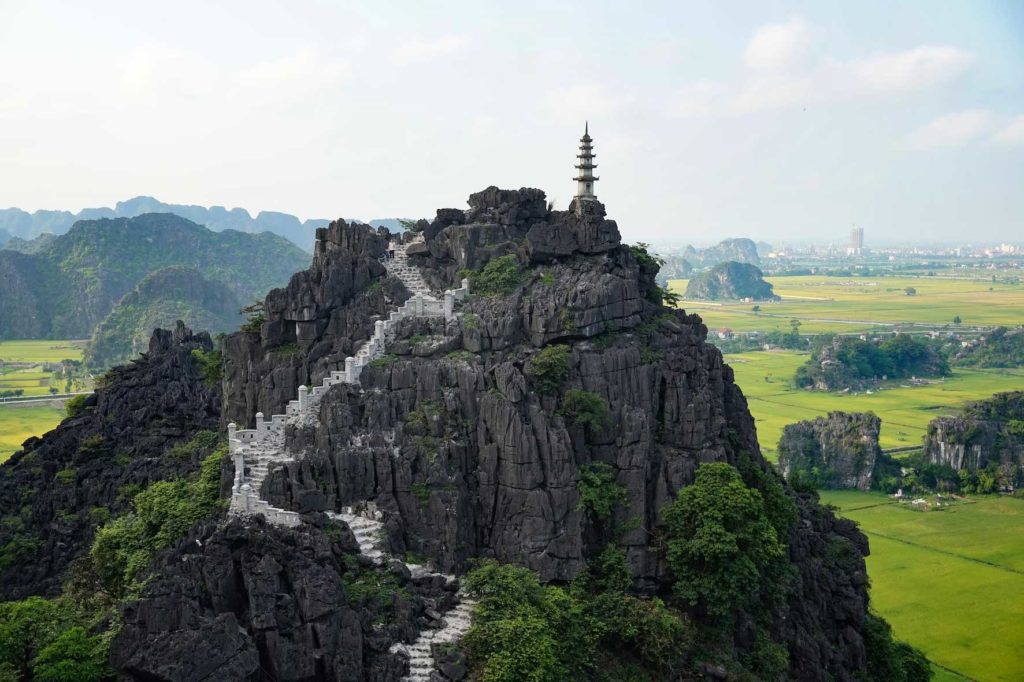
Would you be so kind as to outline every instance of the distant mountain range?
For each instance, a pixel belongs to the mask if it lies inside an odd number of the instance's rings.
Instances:
[[[67,211],[41,210],[30,213],[18,208],[0,209],[0,246],[13,239],[17,241],[5,247],[27,252],[24,244],[43,234],[61,235],[67,232],[76,221],[106,218],[130,218],[149,213],[172,213],[216,232],[230,229],[248,233],[272,232],[287,239],[311,253],[317,228],[327,226],[330,221],[326,219],[308,219],[302,222],[295,215],[271,211],[260,211],[254,219],[246,209],[217,206],[206,207],[195,205],[167,204],[147,195],[116,203],[115,207],[88,208],[75,213]],[[392,230],[400,229],[399,220],[395,218],[370,220],[373,226],[385,226]]]
[[[284,238],[270,233],[250,234],[229,229],[215,232],[176,215],[164,213],[124,218],[79,221],[65,234],[31,242],[39,247],[32,254],[0,248],[0,339],[65,338],[88,338],[120,304],[136,307],[131,314],[121,311],[114,327],[126,330],[155,321],[164,326],[175,321],[145,309],[156,300],[165,312],[190,308],[168,304],[169,299],[194,303],[197,325],[202,327],[201,309],[226,320],[225,310],[263,298],[271,288],[284,285],[293,273],[309,265],[310,255]],[[186,286],[190,275],[177,271],[140,288],[132,298],[125,297],[150,276],[171,266],[181,266],[230,293],[231,299],[225,302],[200,285]],[[102,358],[115,357],[139,335],[133,332],[122,335],[119,348],[103,351]]]

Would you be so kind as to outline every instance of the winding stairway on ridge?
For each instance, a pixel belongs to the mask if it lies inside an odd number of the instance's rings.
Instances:
[[[229,449],[235,465],[235,476],[229,513],[233,515],[262,514],[270,523],[294,528],[301,523],[299,513],[272,506],[260,496],[263,483],[271,468],[295,462],[285,447],[285,426],[290,425],[315,426],[319,423],[318,408],[321,398],[331,386],[340,383],[359,385],[359,376],[363,367],[384,353],[387,341],[397,320],[410,316],[454,317],[454,302],[468,295],[468,281],[463,280],[461,288],[445,292],[443,300],[435,298],[416,267],[409,264],[403,243],[396,249],[394,258],[384,262],[389,274],[399,279],[414,296],[390,313],[389,319],[376,322],[374,335],[358,349],[354,357],[346,358],[345,371],[334,371],[311,391],[300,385],[297,400],[290,401],[284,414],[265,420],[263,413],[256,413],[256,429],[239,430],[234,423],[228,426]],[[412,644],[396,643],[389,649],[393,653],[404,653],[409,657],[410,674],[402,679],[411,682],[428,682],[435,667],[432,645],[458,641],[470,627],[474,601],[459,590],[457,604],[442,616],[440,628],[424,628]],[[370,500],[336,512],[328,512],[328,517],[345,522],[354,534],[361,552],[380,566],[389,561],[398,561],[406,566],[414,578],[429,575],[441,575],[424,566],[406,563],[401,557],[392,556],[386,547],[383,515]],[[455,576],[442,575],[449,584],[456,580]]]

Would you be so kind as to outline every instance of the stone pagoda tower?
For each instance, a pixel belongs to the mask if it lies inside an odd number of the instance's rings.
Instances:
[[[579,163],[574,167],[578,169],[578,175],[574,178],[577,182],[577,192],[575,197],[577,208],[581,207],[583,201],[597,201],[594,191],[594,184],[599,178],[594,176],[593,172],[597,165],[592,162],[595,156],[593,152],[592,139],[588,133],[588,121],[585,125],[585,132],[581,139],[579,148],[580,152],[577,156]]]

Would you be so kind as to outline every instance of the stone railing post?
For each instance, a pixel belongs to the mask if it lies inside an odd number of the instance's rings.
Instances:
[[[241,452],[235,452],[233,456],[235,470],[235,474],[233,488],[233,493],[239,493],[244,483],[244,458]]]
[[[384,341],[385,335],[385,323],[382,319],[375,322],[375,336],[379,338],[382,346]]]
[[[418,316],[423,316],[424,302],[423,298],[421,294],[417,293],[414,297],[414,302],[413,307],[414,313]]]
[[[308,388],[304,385],[300,385],[298,388],[298,395],[299,409],[300,415],[306,411],[308,404]]]
[[[345,362],[345,371],[346,381],[349,383],[354,383],[356,378],[355,374],[356,372],[356,359],[353,357],[346,357]]]
[[[467,294],[469,293],[470,289],[469,279],[467,278],[463,278],[461,283],[461,287],[464,289]]]
[[[228,434],[229,452],[234,452],[236,449],[236,436],[237,426],[233,421],[227,425]]]
[[[455,293],[451,290],[446,290],[444,293],[444,298],[443,311],[445,319],[448,320],[452,319],[454,312]]]
[[[261,412],[257,412],[255,416],[256,420],[256,440],[259,441],[266,435],[267,425],[264,419],[264,414]]]

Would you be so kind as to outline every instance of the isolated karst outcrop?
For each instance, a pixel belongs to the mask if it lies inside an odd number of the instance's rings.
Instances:
[[[823,488],[870,490],[876,461],[881,453],[879,442],[881,420],[872,413],[848,413],[836,411],[822,417],[786,425],[778,445],[778,462],[781,473],[790,481],[795,477]]]

